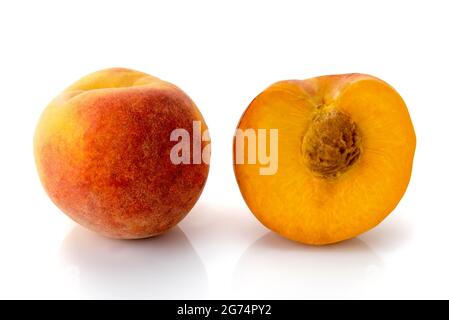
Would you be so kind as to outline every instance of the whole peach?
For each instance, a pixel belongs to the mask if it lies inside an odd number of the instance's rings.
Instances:
[[[141,72],[120,68],[113,68],[96,72],[84,77],[65,90],[50,103],[44,111],[37,126],[34,139],[34,151],[37,168],[43,186],[54,203],[73,220],[94,231],[109,237],[125,239],[145,238],[159,234],[176,225],[191,209],[199,198],[207,178],[209,167],[208,161],[174,163],[170,156],[176,143],[171,137],[173,130],[180,129],[192,137],[195,130],[192,124],[196,123],[203,137],[207,136],[207,127],[199,110],[188,96],[176,86]],[[210,152],[209,140],[200,139],[201,151]]]

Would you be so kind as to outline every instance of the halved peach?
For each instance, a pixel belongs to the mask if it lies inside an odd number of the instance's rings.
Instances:
[[[354,237],[372,228],[382,221],[396,206],[405,192],[410,179],[416,142],[414,130],[406,105],[400,96],[390,85],[375,77],[362,74],[346,74],[319,77],[301,81],[292,80],[275,83],[266,89],[253,100],[241,118],[237,128],[243,132],[247,130],[277,129],[277,149],[269,152],[277,152],[276,172],[272,174],[260,174],[266,163],[258,158],[254,164],[248,162],[252,148],[248,146],[249,136],[234,142],[234,162],[240,150],[247,162],[234,164],[235,175],[242,194],[251,211],[265,226],[290,239],[309,244],[329,244]]]

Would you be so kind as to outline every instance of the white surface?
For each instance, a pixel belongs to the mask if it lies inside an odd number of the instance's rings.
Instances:
[[[162,1],[158,2],[140,1],[4,1],[0,2],[0,265],[0,298],[88,298],[92,297],[163,298],[449,298],[449,240],[448,169],[449,107],[448,103],[449,45],[447,39],[449,6],[447,1],[358,1]],[[269,232],[253,217],[242,200],[232,172],[231,143],[237,121],[250,101],[269,84],[279,80],[349,72],[361,72],[375,75],[392,84],[405,99],[413,119],[418,141],[412,180],[406,194],[394,213],[378,227],[354,240],[333,246],[315,248],[292,243]],[[200,108],[209,126],[212,139],[212,165],[205,191],[194,209],[176,229],[156,239],[125,242],[104,239],[78,227],[54,206],[44,192],[38,180],[32,155],[32,137],[38,116],[48,102],[65,87],[89,72],[112,66],[122,66],[144,71],[177,84],[191,96]]]

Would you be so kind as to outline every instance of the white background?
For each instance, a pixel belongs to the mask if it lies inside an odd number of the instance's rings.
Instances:
[[[448,85],[449,63],[449,9],[447,1],[158,1],[4,1],[0,4],[0,298],[449,298],[449,207],[448,203],[449,125]],[[269,232],[251,214],[242,199],[233,175],[231,149],[233,132],[242,113],[255,96],[273,82],[285,79],[302,79],[320,75],[351,72],[368,73],[384,79],[397,89],[408,105],[417,135],[417,146],[412,179],[405,195],[398,207],[380,226],[355,239],[334,246],[310,247],[291,242]],[[48,102],[64,88],[82,76],[95,70],[116,66],[135,68],[179,85],[199,106],[209,126],[212,139],[212,164],[205,190],[192,212],[173,230],[158,238],[140,241],[119,241],[102,238],[76,225],[52,204],[38,181],[32,153],[32,137],[38,117]]]

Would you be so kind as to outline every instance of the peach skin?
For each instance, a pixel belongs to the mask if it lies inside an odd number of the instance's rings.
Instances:
[[[124,68],[112,68],[89,74],[66,89],[47,106],[40,118],[34,135],[34,155],[40,179],[51,200],[70,217],[83,226],[108,237],[124,239],[146,238],[162,233],[175,225],[186,216],[198,199],[208,178],[209,162],[173,164],[170,153],[175,143],[169,137],[174,130],[180,129],[193,136],[193,123],[197,123],[203,136],[207,136],[207,127],[199,110],[188,96],[176,86],[144,73]],[[200,140],[201,150],[210,151],[209,140]]]

